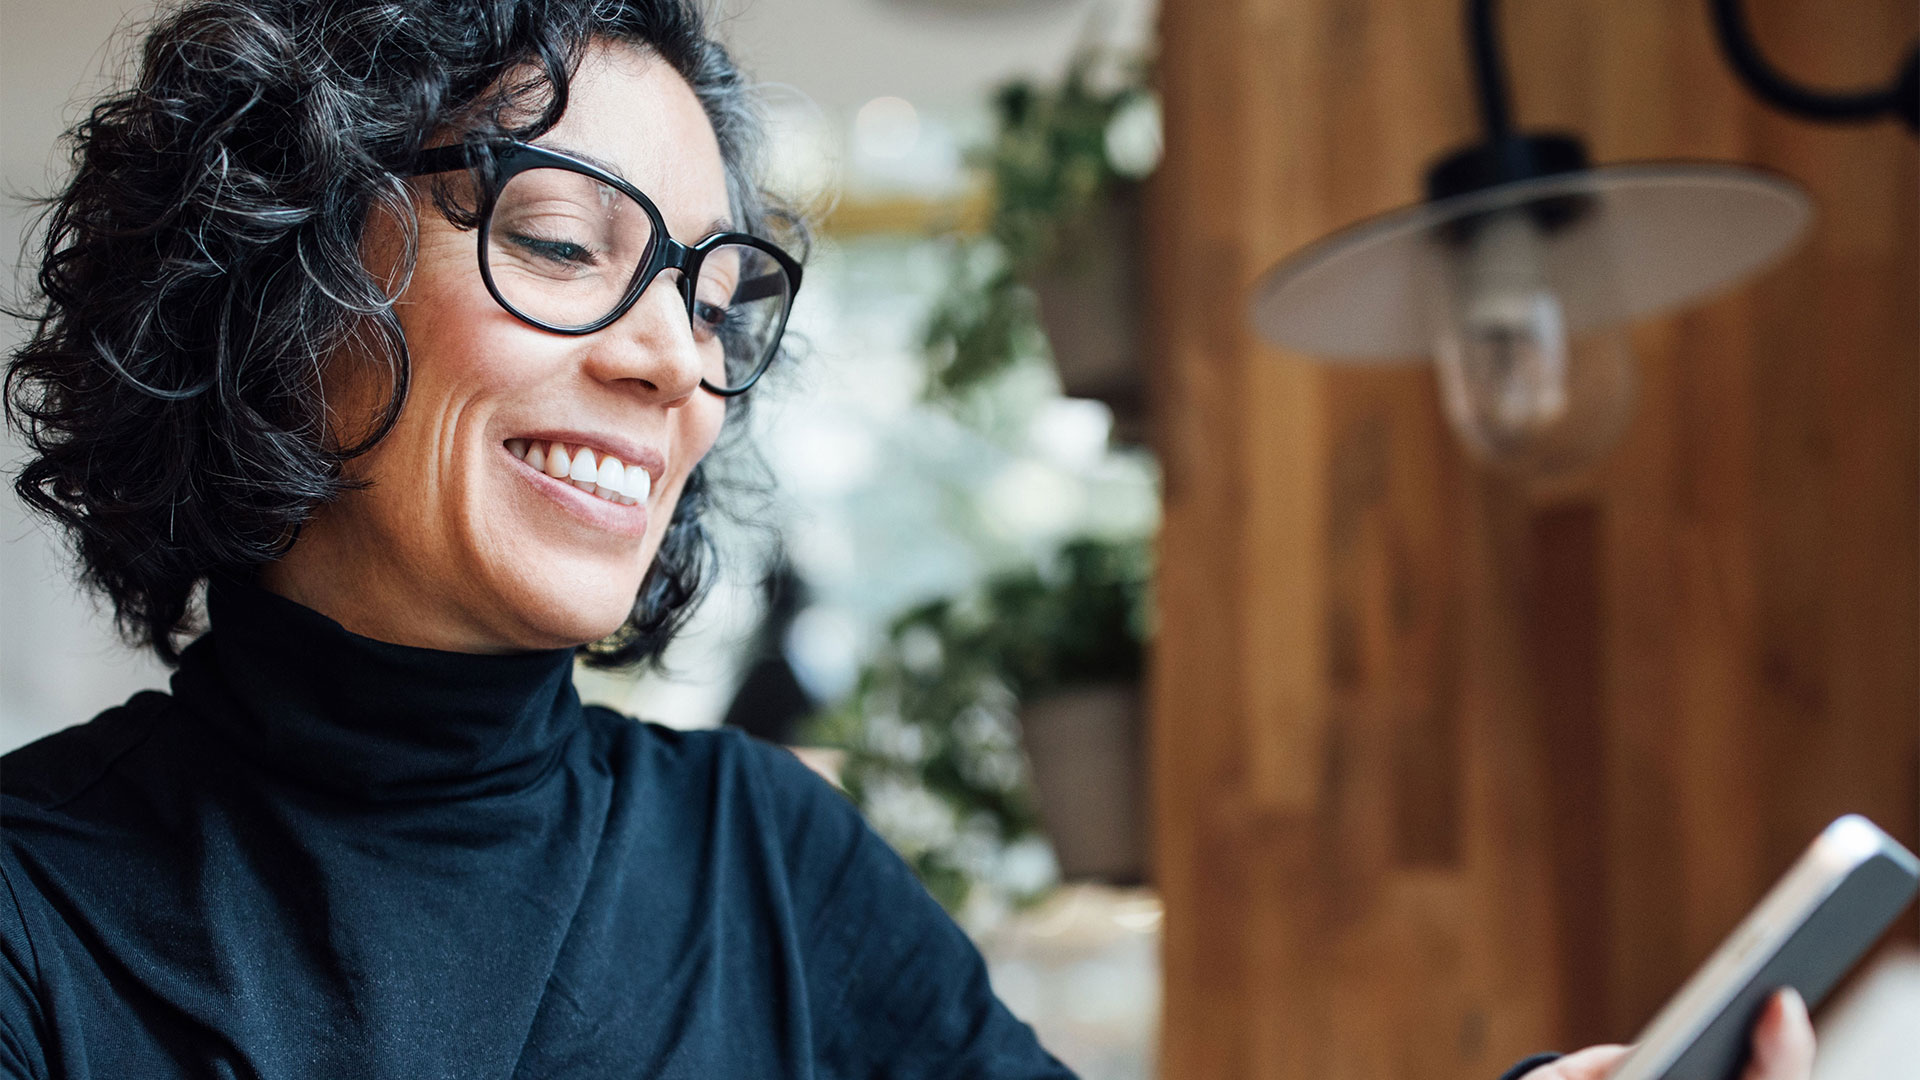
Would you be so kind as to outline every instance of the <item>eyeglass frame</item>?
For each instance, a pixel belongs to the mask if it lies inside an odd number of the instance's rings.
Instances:
[[[484,179],[484,198],[477,212],[477,257],[482,279],[491,296],[509,314],[538,329],[569,336],[585,336],[610,326],[630,311],[657,275],[668,268],[680,271],[677,289],[685,300],[690,327],[696,300],[694,290],[702,261],[716,246],[747,245],[770,255],[784,270],[789,285],[787,304],[767,353],[751,376],[738,387],[719,388],[702,376],[700,386],[723,399],[737,396],[752,388],[774,362],[801,283],[801,264],[775,243],[746,232],[717,231],[688,246],[672,237],[656,204],[634,185],[596,165],[558,151],[517,140],[505,139],[479,143],[464,143],[428,148],[418,153],[413,166],[400,175],[412,177],[473,169],[478,151],[490,154],[491,166]],[[649,217],[653,230],[652,251],[612,311],[591,323],[576,327],[551,324],[521,311],[506,299],[493,279],[488,254],[492,217],[499,195],[514,176],[534,168],[558,168],[584,175],[631,197]]]

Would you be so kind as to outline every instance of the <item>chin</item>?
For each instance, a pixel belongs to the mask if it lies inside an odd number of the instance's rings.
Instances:
[[[582,645],[601,640],[617,631],[630,616],[638,594],[639,580],[627,586],[608,587],[604,578],[593,584],[562,576],[525,582],[513,607],[520,609],[525,648],[541,649]]]
[[[585,645],[601,640],[618,631],[631,614],[631,600],[616,607],[598,606],[591,610],[569,610],[562,612],[549,612],[536,626],[536,636],[545,639],[543,643],[534,644],[533,648],[549,648]]]
[[[543,650],[598,642],[619,630],[632,615],[647,569],[651,564],[662,537],[651,534],[626,551],[564,546],[565,535],[537,539],[517,531],[508,537],[486,536],[472,548],[476,584],[482,582],[481,595],[492,594],[492,607],[504,618],[492,628],[497,640],[510,641],[522,648]],[[663,518],[671,513],[671,505],[661,507]]]

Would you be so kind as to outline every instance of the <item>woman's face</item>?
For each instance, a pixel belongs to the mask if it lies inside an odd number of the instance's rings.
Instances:
[[[673,270],[661,273],[619,322],[586,336],[566,336],[533,328],[501,308],[488,293],[477,268],[474,233],[453,228],[426,200],[426,182],[418,182],[418,262],[395,306],[412,364],[412,384],[397,425],[373,450],[348,464],[349,476],[372,484],[320,509],[286,557],[267,570],[266,585],[376,640],[477,653],[559,647],[600,639],[624,622],[691,470],[714,443],[724,418],[724,400],[700,388],[700,362]],[[689,244],[720,227],[730,216],[726,174],[713,129],[691,88],[669,65],[632,46],[602,43],[591,49],[573,81],[566,115],[536,143],[607,165],[653,199],[673,236]],[[517,451],[556,443],[649,470],[650,492],[633,506],[610,501],[531,466]],[[368,227],[366,256],[376,271],[397,258],[398,230],[377,217]],[[337,391],[329,384],[329,401],[350,400],[359,416],[381,399],[361,386]]]

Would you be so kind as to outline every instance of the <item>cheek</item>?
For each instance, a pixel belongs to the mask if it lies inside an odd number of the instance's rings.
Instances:
[[[676,439],[683,448],[682,456],[686,464],[679,479],[683,487],[686,476],[713,448],[726,420],[728,410],[727,401],[702,389],[695,392],[695,400],[684,409]]]
[[[414,270],[393,308],[405,342],[408,377],[406,395],[398,421],[372,451],[351,461],[346,468],[353,479],[404,482],[388,485],[388,499],[401,511],[417,514],[416,528],[435,515],[417,513],[423,501],[462,487],[465,482],[490,475],[476,462],[492,448],[484,434],[497,404],[521,395],[566,358],[563,350],[570,344],[529,330],[493,301],[478,273],[471,236],[450,230],[424,230]],[[365,417],[370,432],[392,390],[392,378],[383,365],[358,364],[367,376],[351,379],[351,392],[341,395],[353,411],[337,414]]]
[[[404,266],[403,242],[398,228],[387,215],[376,213],[369,221],[362,242],[362,260],[376,278],[405,285],[395,297],[393,311],[405,340],[410,379],[408,412],[414,412],[412,401],[423,389],[467,374],[454,370],[470,363],[484,364],[495,351],[476,347],[495,324],[482,305],[493,306],[479,273],[474,237],[451,227],[428,202],[416,203],[417,245],[411,267]]]
[[[715,444],[726,417],[726,402],[701,389],[688,405],[678,410],[673,431],[674,448],[669,481],[671,486],[668,498],[663,501],[660,513],[650,525],[646,541],[645,562],[650,565],[691,473]]]
[[[528,365],[514,361],[526,359],[523,327],[491,299],[477,270],[469,239],[463,233],[423,240],[413,279],[395,307],[407,341],[416,389],[440,386],[464,387],[476,392],[512,384]]]
[[[707,454],[715,444],[726,420],[728,407],[727,400],[703,390],[695,391],[695,397],[682,411],[684,415],[680,419],[681,429],[677,437],[685,448],[688,470]]]
[[[508,404],[537,393],[541,384],[573,362],[574,341],[533,330],[502,309],[487,292],[475,266],[470,237],[459,233],[451,240],[430,245],[424,239],[415,274],[394,309],[406,341],[410,378],[407,399],[392,438],[412,456],[472,463],[474,455],[491,452],[489,419]]]

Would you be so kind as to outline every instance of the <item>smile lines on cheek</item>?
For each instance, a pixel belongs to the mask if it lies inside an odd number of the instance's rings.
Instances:
[[[635,505],[646,500],[650,492],[651,477],[644,468],[637,466],[627,467],[609,454],[598,457],[586,446],[569,447],[558,441],[511,439],[505,444],[515,457],[552,478],[573,483],[576,487],[605,500],[623,505]]]

